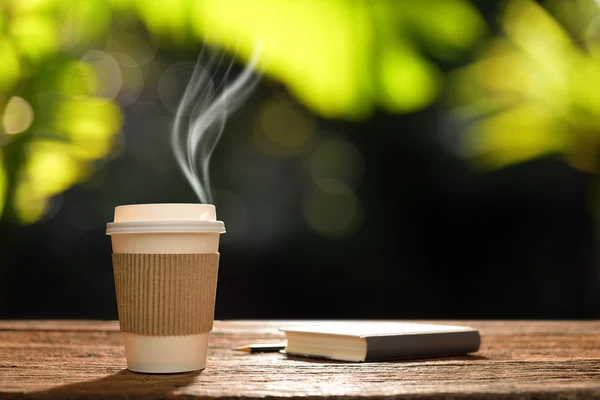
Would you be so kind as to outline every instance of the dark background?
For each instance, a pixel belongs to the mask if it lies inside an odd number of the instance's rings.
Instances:
[[[301,219],[300,204],[278,209],[276,198],[302,192],[304,188],[294,180],[298,167],[295,160],[269,163],[274,175],[283,175],[280,184],[262,192],[255,208],[247,207],[247,225],[239,238],[230,244],[223,235],[216,318],[597,318],[600,304],[599,275],[593,222],[588,205],[592,179],[552,157],[489,173],[478,172],[448,153],[436,141],[435,110],[406,118],[381,116],[346,131],[364,156],[364,179],[357,192],[364,202],[362,226],[352,238],[325,239],[306,228]],[[0,314],[3,318],[117,318],[108,238],[103,232],[115,205],[130,203],[195,201],[176,167],[160,173],[139,166],[128,151],[105,165],[99,173],[104,174],[103,186],[94,190],[76,186],[62,195],[62,207],[51,219],[28,226],[2,225],[0,262],[3,267],[3,287]],[[226,143],[235,140],[226,134],[214,164],[214,169],[224,168],[218,156],[225,151]],[[232,177],[215,178],[215,186],[227,188]],[[236,224],[234,208],[231,219],[221,216],[227,226]],[[217,197],[215,202],[218,212],[222,208]]]
[[[600,273],[592,205],[596,177],[571,168],[557,154],[489,172],[474,168],[448,145],[458,128],[450,123],[446,106],[441,101],[421,112],[405,115],[391,115],[380,112],[364,122],[331,121],[314,116],[290,99],[280,85],[266,77],[244,107],[230,118],[211,165],[217,212],[229,232],[222,237],[216,318],[433,318],[437,319],[598,318],[600,311]],[[73,187],[54,199],[52,210],[42,221],[25,226],[7,220],[0,224],[0,318],[62,318],[117,319],[117,312],[112,274],[110,238],[103,233],[116,205],[161,202],[197,202],[194,194],[176,166],[168,146],[169,113],[154,96],[126,107],[122,151],[99,165],[88,181]],[[335,138],[353,144],[360,152],[354,189],[361,206],[352,232],[338,237],[325,236],[310,228],[303,216],[303,199],[311,185],[307,177],[308,156],[320,140]],[[283,98],[313,123],[316,133],[302,150],[292,156],[265,155],[252,140],[253,119],[261,105],[273,98]],[[163,52],[163,58],[171,61],[194,60],[194,49],[184,53]],[[492,25],[496,8],[484,1],[477,4]],[[145,94],[156,91],[156,82],[145,86]]]

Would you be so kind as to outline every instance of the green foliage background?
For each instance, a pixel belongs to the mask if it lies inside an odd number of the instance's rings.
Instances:
[[[260,67],[269,78],[282,82],[295,97],[316,114],[326,118],[357,120],[368,118],[377,108],[392,113],[406,113],[421,110],[439,98],[448,76],[450,81],[449,101],[452,106],[463,106],[456,114],[468,122],[462,143],[470,156],[488,166],[499,167],[549,153],[561,153],[577,168],[594,171],[598,168],[597,156],[600,107],[600,96],[594,85],[599,80],[600,28],[597,3],[592,0],[548,1],[544,7],[531,0],[508,0],[499,22],[500,35],[485,41],[477,61],[446,76],[439,65],[463,56],[487,34],[485,22],[470,2],[463,0],[388,1],[360,2],[348,0],[256,0],[178,0],[167,2],[124,0],[51,0],[9,1],[0,2],[0,109],[3,113],[0,134],[0,211],[2,218],[29,223],[40,219],[46,211],[48,199],[88,177],[98,161],[108,159],[118,144],[123,115],[120,109],[144,82],[139,68],[152,64],[158,51],[200,48],[201,42],[229,51],[244,62],[259,44],[262,49]]]
[[[452,60],[473,45],[486,29],[481,18],[467,0],[450,0],[357,2],[348,0],[319,1],[261,0],[250,2],[242,0],[177,0],[166,2],[123,0],[49,0],[9,1],[0,2],[0,110],[4,110],[0,139],[0,209],[4,219],[16,219],[27,224],[44,216],[48,199],[89,176],[96,162],[109,157],[118,140],[123,118],[119,107],[129,92],[137,90],[140,84],[139,68],[152,62],[158,49],[187,49],[199,46],[200,42],[229,50],[244,61],[259,43],[262,49],[261,69],[269,76],[284,83],[292,94],[317,114],[328,118],[365,119],[378,107],[393,112],[410,112],[429,106],[439,95],[444,76],[432,58]],[[118,74],[106,74],[116,67]]]

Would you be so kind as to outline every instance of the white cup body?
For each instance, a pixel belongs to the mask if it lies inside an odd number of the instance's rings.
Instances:
[[[204,369],[206,364],[209,333],[178,336],[154,336],[123,332],[125,351],[128,370],[145,373],[173,373],[186,372]],[[197,254],[218,252],[220,232],[146,232],[142,233],[129,233],[111,234],[113,253],[160,254]],[[182,221],[216,221],[214,206],[198,204],[151,204],[143,205],[120,206],[115,209],[115,222]]]

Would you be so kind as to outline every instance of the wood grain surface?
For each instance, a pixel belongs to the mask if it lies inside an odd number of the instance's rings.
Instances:
[[[232,347],[253,343],[281,342],[284,337],[277,327],[311,322],[285,321],[245,321],[217,322],[211,337],[207,368],[201,372],[166,375],[144,375],[127,371],[118,323],[113,321],[0,321],[0,398],[145,398],[203,398],[274,398],[315,397],[337,399],[363,398],[410,399],[600,399],[600,322],[542,322],[478,321],[442,322],[468,325],[478,328],[482,336],[482,346],[479,352],[471,356],[395,362],[361,364],[290,358],[278,353],[251,354],[232,351]]]

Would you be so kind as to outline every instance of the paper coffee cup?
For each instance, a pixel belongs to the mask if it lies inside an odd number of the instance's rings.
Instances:
[[[124,339],[127,366],[130,371],[148,373],[176,373],[204,369],[206,365],[208,338],[213,323],[219,255],[218,251],[219,235],[225,231],[223,222],[216,220],[215,206],[202,204],[145,204],[120,206],[115,208],[114,222],[107,224],[107,235],[111,235],[113,254],[113,266],[120,324]]]

